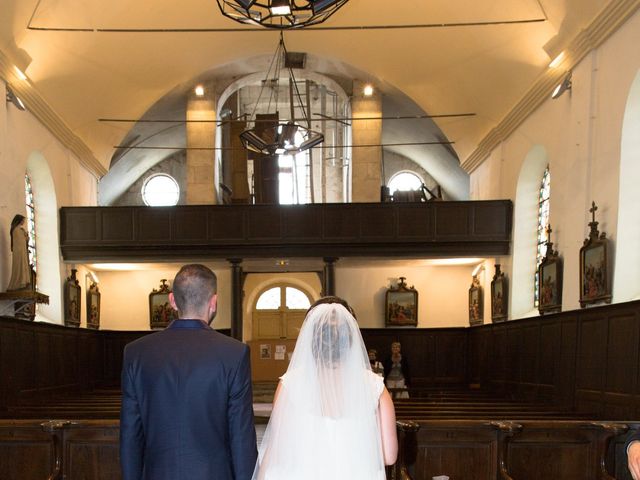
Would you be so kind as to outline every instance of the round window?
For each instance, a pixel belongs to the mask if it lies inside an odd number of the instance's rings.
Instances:
[[[415,174],[411,172],[400,172],[392,177],[389,182],[388,186],[391,194],[392,194],[397,190],[402,191],[419,190],[423,182],[421,178]]]
[[[153,175],[146,179],[142,188],[142,195],[144,203],[148,206],[172,206],[178,203],[180,191],[178,184],[172,176],[162,173]]]

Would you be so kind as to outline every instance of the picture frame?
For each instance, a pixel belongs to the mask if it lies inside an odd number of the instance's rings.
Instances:
[[[557,251],[553,250],[553,244],[550,240],[546,242],[546,254],[539,266],[537,271],[539,289],[538,298],[538,309],[540,314],[560,312],[562,307],[563,269],[563,263]],[[549,225],[548,230],[549,239],[550,237],[551,229]]]
[[[405,281],[406,277],[399,277],[398,285],[388,289],[385,295],[385,326],[417,326],[418,320],[418,293],[413,286],[408,287]]]
[[[491,318],[493,323],[496,323],[506,321],[508,316],[508,285],[506,277],[500,268],[500,264],[495,264],[495,272],[491,284]]]
[[[263,360],[269,360],[272,358],[271,351],[271,344],[260,344],[260,359]]]
[[[469,289],[468,294],[469,322],[470,326],[481,325],[484,323],[483,295],[483,291],[478,278],[475,274],[472,279],[472,283]]]
[[[590,230],[589,237],[584,240],[583,245],[580,249],[580,306],[583,308],[590,304],[594,304],[602,302],[610,303],[612,298],[610,273],[609,264],[608,240],[605,232],[600,233],[597,228],[598,222],[595,221],[595,213],[597,209],[595,202],[592,202],[592,206],[590,210],[592,214],[592,222],[589,223]]]
[[[64,325],[70,327],[79,327],[81,319],[81,288],[77,276],[77,269],[72,269],[71,274],[66,280],[64,286]]]
[[[87,328],[94,329],[99,329],[100,323],[100,303],[101,295],[97,284],[92,282],[87,293],[86,298],[87,307],[86,314]]]
[[[153,289],[149,296],[149,304],[150,326],[151,330],[157,330],[166,328],[173,320],[178,318],[178,312],[172,308],[169,299],[169,295],[171,291],[166,279],[161,279],[161,283],[158,289]]]

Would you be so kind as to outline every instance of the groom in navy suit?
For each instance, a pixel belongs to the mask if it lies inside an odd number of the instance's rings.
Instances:
[[[174,321],[163,331],[146,336],[127,345],[124,352],[122,376],[122,402],[120,432],[120,456],[123,480],[249,480],[252,476],[257,454],[253,416],[249,348],[242,343],[214,331],[209,325],[216,312],[217,300],[217,282],[215,274],[204,265],[184,265],[175,277],[170,302],[179,314],[179,319]]]

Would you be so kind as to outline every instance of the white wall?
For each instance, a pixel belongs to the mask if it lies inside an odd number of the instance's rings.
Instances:
[[[115,271],[97,271],[101,296],[101,309],[100,330],[149,330],[150,317],[149,312],[149,295],[154,288],[158,289],[164,277],[171,285],[178,270],[177,268],[155,268],[147,270]],[[212,324],[213,328],[220,329],[230,328],[231,290],[231,278],[229,269],[214,270],[218,281],[218,312]],[[81,279],[84,295],[86,291]],[[86,319],[83,319],[83,325],[86,325]]]
[[[613,259],[616,251],[620,152],[622,125],[631,85],[640,67],[640,14],[636,14],[600,47],[585,58],[573,71],[573,89],[556,100],[549,99],[530,116],[510,137],[505,140],[471,176],[472,199],[509,198],[516,202],[516,189],[523,162],[533,147],[539,144],[546,150],[550,166],[551,180],[550,220],[554,231],[552,237],[555,247],[564,258],[563,310],[579,308],[579,250],[588,234],[589,208],[593,199],[598,206],[596,221],[600,221],[599,229],[606,232],[612,243]],[[509,258],[500,260],[508,276],[513,277]],[[535,250],[530,253],[534,262]]]
[[[392,286],[396,286],[399,277],[404,276],[408,285],[413,285],[418,292],[418,327],[424,328],[468,326],[468,292],[472,278],[471,273],[475,266],[425,266],[381,267],[372,262],[371,267],[341,267],[338,262],[336,269],[336,294],[349,302],[356,312],[359,324],[366,328],[379,328],[385,325],[384,311],[386,290]],[[485,312],[485,323],[488,318]]]
[[[45,209],[47,218],[40,219],[50,225],[57,225],[57,220],[49,217],[62,206],[85,205],[95,205],[97,196],[96,187],[96,179],[83,168],[75,157],[43,126],[27,111],[20,111],[15,106],[4,101],[0,101],[0,176],[1,180],[0,197],[0,292],[5,290],[10,276],[11,262],[9,239],[9,228],[11,220],[15,214],[25,214],[24,176],[29,160],[37,158],[48,165],[54,193],[57,205],[48,204]],[[49,265],[45,287],[49,285],[48,291],[42,289],[42,293],[50,295],[50,305],[40,307],[37,319],[54,323],[62,323],[62,290],[55,287],[61,286],[66,276],[66,269],[56,248],[48,248],[50,240],[57,244],[58,232],[56,231],[57,238],[49,239],[50,234],[38,239],[43,246],[46,261]],[[5,99],[5,84],[0,81],[0,98]]]

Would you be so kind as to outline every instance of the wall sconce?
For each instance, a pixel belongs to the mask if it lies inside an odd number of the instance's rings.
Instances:
[[[485,270],[485,268],[484,261],[476,266],[472,272],[472,277],[477,277],[477,276],[480,272]]]
[[[561,83],[556,86],[553,91],[551,95],[551,99],[556,99],[560,97],[566,90],[571,90],[572,86],[572,81],[571,79],[572,75],[570,71],[564,78]]]
[[[22,111],[23,111],[27,110],[24,104],[18,96],[16,96],[9,86],[10,85],[6,85],[6,101],[11,103],[17,108]]]

